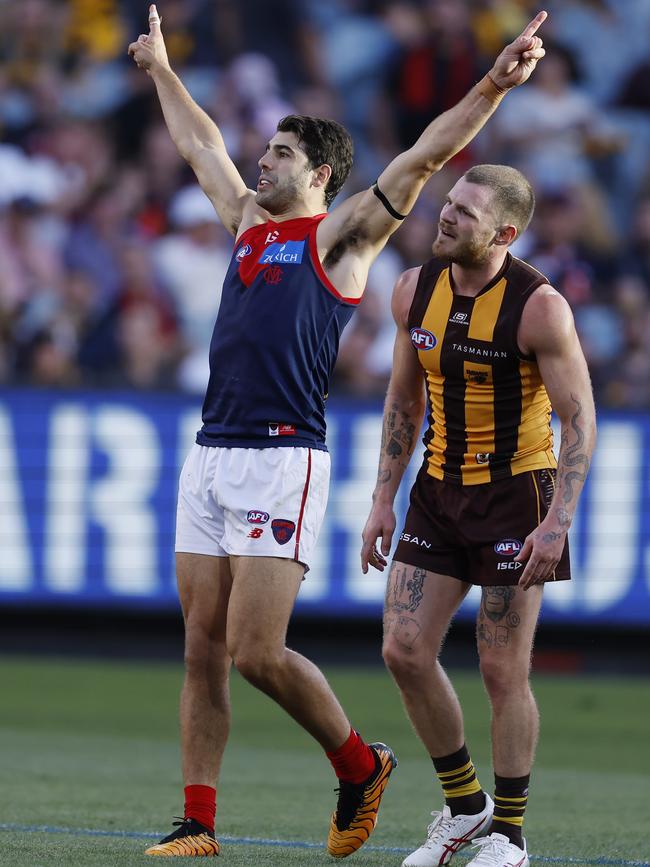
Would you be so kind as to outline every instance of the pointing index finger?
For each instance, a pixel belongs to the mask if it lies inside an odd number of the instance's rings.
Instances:
[[[546,19],[548,17],[546,11],[540,11],[536,16],[526,27],[521,34],[520,38],[529,38],[533,36],[541,25]]]
[[[150,32],[154,32],[160,29],[160,18],[157,11],[155,4],[151,4],[149,8],[149,17],[148,19],[150,27]]]

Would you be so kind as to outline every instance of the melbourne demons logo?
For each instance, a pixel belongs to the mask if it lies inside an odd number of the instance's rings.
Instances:
[[[294,534],[295,528],[295,523],[286,519],[274,519],[271,524],[272,533],[276,541],[281,545],[288,543]]]
[[[436,337],[429,330],[414,327],[410,331],[411,340],[416,349],[426,351],[433,349],[437,343]]]
[[[250,244],[246,244],[238,250],[235,257],[238,262],[242,262],[244,258],[252,253],[252,247]]]
[[[520,541],[513,539],[505,539],[498,542],[494,545],[494,551],[498,554],[504,556],[514,556],[520,552],[522,548],[522,544]]]
[[[264,270],[263,274],[265,282],[270,285],[277,285],[281,282],[283,275],[283,269],[276,265],[271,265]]]

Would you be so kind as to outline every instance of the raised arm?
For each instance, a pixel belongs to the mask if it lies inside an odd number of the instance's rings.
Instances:
[[[417,267],[403,273],[395,285],[392,301],[392,310],[397,326],[392,371],[385,402],[377,482],[373,496],[373,505],[362,535],[361,563],[363,572],[367,572],[369,564],[380,571],[384,570],[396,523],[393,508],[393,502],[401,480],[412,455],[421,428],[425,405],[423,373],[408,331],[408,315],[420,271]],[[382,539],[380,551],[375,547],[378,536]]]
[[[516,559],[527,563],[518,583],[525,589],[550,577],[560,558],[590,464],[596,436],[595,408],[587,365],[576,333],[572,314],[568,303],[548,285],[539,289],[526,304],[519,331],[520,346],[527,352],[535,354],[540,373],[555,412],[561,422],[561,436],[555,492],[547,515],[534,532],[529,535]]]
[[[412,147],[395,158],[378,178],[378,187],[394,211],[404,216],[409,213],[426,181],[474,138],[492,114],[507,91],[524,83],[529,78],[537,63],[545,55],[541,39],[535,34],[548,15],[542,11],[528,24],[519,37],[502,50],[489,73],[455,106],[433,120]],[[400,224],[400,220],[393,217],[371,189],[354,196],[334,210],[326,222],[328,238],[323,231],[323,247],[329,247],[339,233],[349,227],[351,221],[363,228],[364,238],[369,245],[380,248]]]
[[[226,229],[235,235],[242,221],[245,209],[254,207],[254,193],[247,188],[235,165],[227,153],[223,138],[217,126],[203,110],[197,105],[170,66],[161,30],[160,21],[155,4],[149,7],[149,35],[139,35],[137,40],[129,45],[128,52],[140,68],[145,69],[154,81],[166,124],[179,153],[192,167],[202,188],[211,201]]]

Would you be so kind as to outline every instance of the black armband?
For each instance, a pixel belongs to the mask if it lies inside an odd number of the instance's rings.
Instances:
[[[407,215],[399,213],[391,204],[385,195],[379,188],[376,181],[371,188],[374,194],[380,201],[391,216],[397,220],[404,220]]]

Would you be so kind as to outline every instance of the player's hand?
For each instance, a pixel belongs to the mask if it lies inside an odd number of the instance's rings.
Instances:
[[[369,565],[383,573],[386,566],[396,522],[394,511],[390,505],[376,502],[373,506],[362,534],[361,567],[364,574],[368,572]],[[379,551],[376,546],[378,537],[382,539]]]
[[[162,20],[159,16],[155,5],[149,6],[149,34],[141,34],[136,41],[131,43],[128,48],[128,53],[134,60],[139,68],[145,69],[150,76],[157,67],[169,67],[169,63],[166,49],[160,26]]]
[[[548,14],[542,10],[524,29],[520,35],[513,42],[506,46],[496,60],[489,74],[497,86],[507,90],[525,83],[530,76],[539,60],[544,57],[545,52],[541,38],[535,35],[537,30],[546,19]]]
[[[526,566],[518,582],[519,586],[525,590],[536,584],[543,583],[550,579],[562,555],[566,538],[566,528],[559,527],[555,521],[552,525],[543,521],[532,533],[528,535],[520,552],[514,559],[519,562],[525,562]]]

